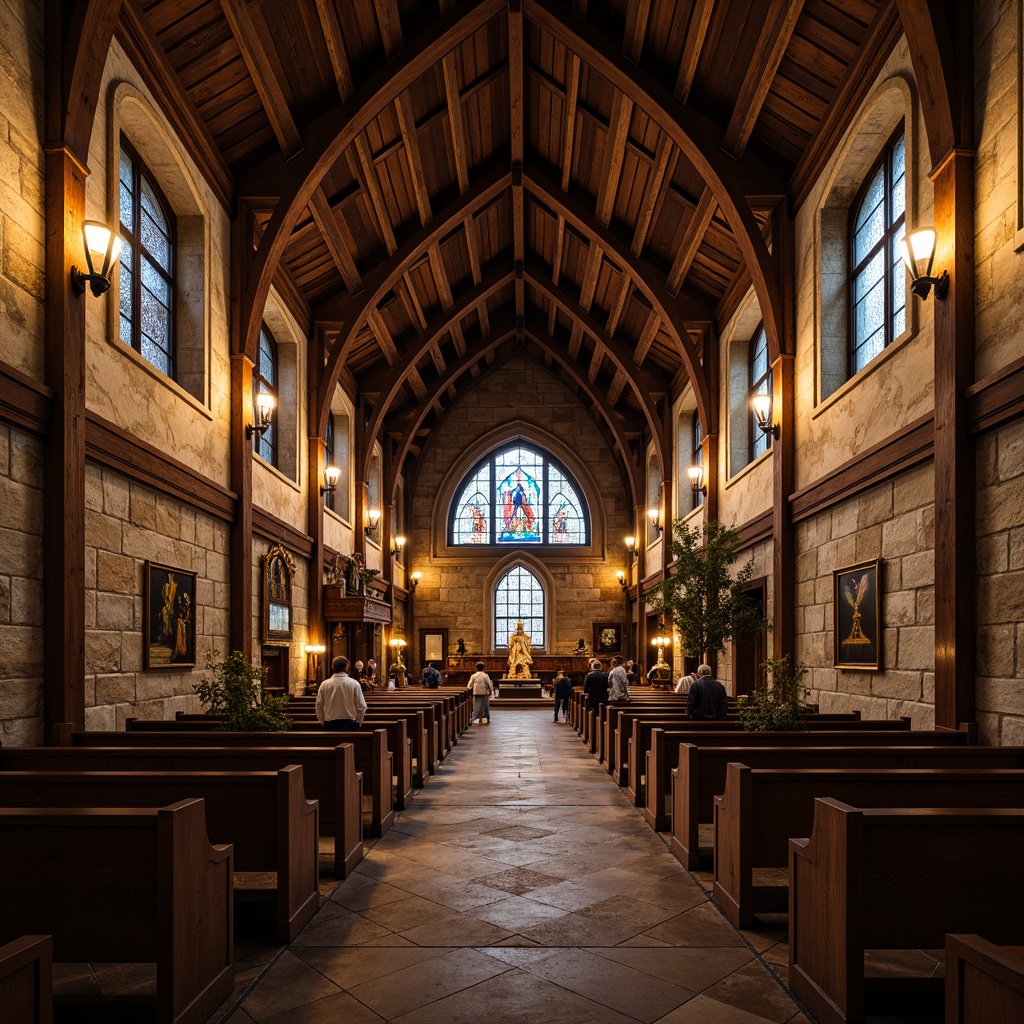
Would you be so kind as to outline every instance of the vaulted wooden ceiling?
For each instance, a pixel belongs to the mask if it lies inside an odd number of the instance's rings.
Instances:
[[[391,439],[396,472],[416,452],[467,382],[522,351],[546,365],[577,393],[626,461],[636,459],[638,438],[662,435],[665,411],[657,403],[692,378],[702,415],[713,416],[700,355],[753,281],[762,296],[778,285],[766,255],[782,217],[799,204],[838,137],[845,115],[895,41],[898,20],[892,0],[492,0],[459,4],[445,0],[126,0],[118,34],[185,135],[228,208],[252,213],[253,268],[240,309],[242,338],[249,349],[271,278],[319,344],[325,368],[316,415],[323,422],[337,380],[363,402],[373,431]]]

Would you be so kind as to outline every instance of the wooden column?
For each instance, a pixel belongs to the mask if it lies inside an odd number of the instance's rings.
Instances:
[[[779,438],[773,441],[773,554],[772,651],[775,658],[794,654],[795,632],[795,548],[794,533],[789,513],[789,499],[794,487],[794,386],[794,357],[790,354],[782,354],[773,365],[773,415],[779,430]]]
[[[704,523],[719,516],[719,482],[720,478],[719,455],[719,426],[721,391],[720,353],[719,340],[713,324],[703,333],[702,360],[703,371],[708,381],[710,398],[709,423],[702,425],[702,455],[704,471],[704,480],[707,490],[704,501]]]
[[[975,720],[976,588],[975,563],[975,449],[969,434],[965,391],[974,378],[974,152],[954,149],[932,174],[937,248],[932,273],[948,270],[951,279],[946,299],[931,298],[934,316],[935,420],[935,726],[950,728]]]
[[[43,562],[44,614],[43,620],[44,736],[50,742],[55,724],[66,722],[84,730],[85,624],[85,304],[91,293],[75,294],[69,277],[72,265],[85,266],[81,229],[85,208],[85,182],[88,172],[67,147],[47,147],[45,154],[45,262],[46,284],[45,321],[45,381],[54,393],[50,431],[44,443]]]
[[[252,556],[252,440],[246,436],[246,426],[253,423],[252,378],[253,364],[244,354],[234,353],[231,358],[231,485],[236,497],[236,514],[230,530],[230,588],[229,643],[232,651],[241,651],[251,662],[253,647],[253,602],[254,596]]]
[[[307,532],[313,542],[313,550],[309,561],[307,595],[307,644],[325,643],[322,619],[322,595],[324,552],[324,497],[320,491],[326,466],[324,442],[320,434],[320,424],[315,420],[320,376],[323,371],[325,355],[325,339],[321,327],[315,326],[307,345],[308,442],[307,455]]]

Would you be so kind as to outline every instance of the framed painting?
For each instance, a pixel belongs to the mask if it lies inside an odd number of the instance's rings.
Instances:
[[[833,571],[834,583],[833,603],[834,609],[834,668],[877,670],[881,669],[881,640],[882,632],[880,592],[881,579],[880,560],[876,559]]]
[[[620,653],[622,648],[622,628],[620,623],[599,622],[593,624],[593,648],[595,655],[610,655]]]
[[[281,544],[275,544],[263,557],[263,588],[262,613],[263,641],[269,643],[290,641],[293,637],[292,608],[292,584],[294,572],[294,561]]]
[[[187,668],[196,664],[196,573],[145,560],[143,589],[145,624],[143,641],[144,669]]]

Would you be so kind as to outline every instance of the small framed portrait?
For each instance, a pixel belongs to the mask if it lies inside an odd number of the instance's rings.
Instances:
[[[145,561],[143,587],[145,623],[143,641],[145,669],[176,668],[190,668],[196,663],[196,614],[195,601],[197,577],[195,573],[152,562]]]
[[[880,618],[881,562],[877,559],[833,571],[834,583],[834,668],[877,670],[881,669],[881,647],[882,625]]]
[[[292,605],[292,586],[294,571],[294,561],[281,544],[275,544],[263,557],[263,592],[262,609],[263,641],[269,643],[290,641],[293,636]]]
[[[609,654],[617,654],[621,652],[622,644],[622,627],[620,623],[599,622],[593,624],[593,650],[596,655]]]

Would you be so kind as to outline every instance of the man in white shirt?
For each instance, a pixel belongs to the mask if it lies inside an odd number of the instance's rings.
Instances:
[[[347,658],[337,656],[332,663],[333,675],[322,683],[318,690],[315,709],[318,720],[326,729],[337,730],[354,730],[360,726],[367,710],[367,706],[359,683],[348,674],[349,663]]]

